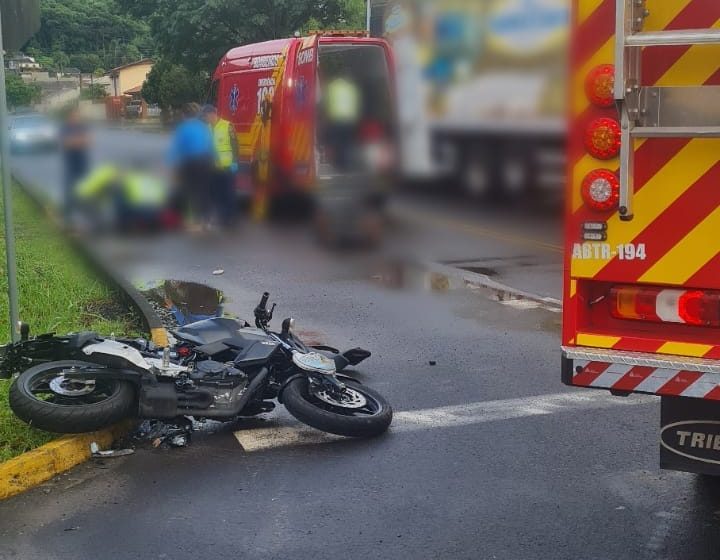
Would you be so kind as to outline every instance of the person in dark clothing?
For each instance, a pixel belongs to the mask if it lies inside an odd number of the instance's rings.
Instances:
[[[89,128],[82,118],[78,110],[72,110],[68,115],[60,131],[60,137],[63,155],[64,171],[63,215],[66,225],[71,223],[74,204],[74,190],[77,183],[85,177],[89,171],[90,161],[89,151],[91,142]]]
[[[214,165],[214,151],[212,134],[209,128],[199,117],[200,109],[197,104],[192,103],[186,105],[183,109],[183,121],[176,130],[171,144],[168,159],[174,170],[185,209],[189,216],[192,228],[206,228],[209,224],[211,205],[211,195]]]

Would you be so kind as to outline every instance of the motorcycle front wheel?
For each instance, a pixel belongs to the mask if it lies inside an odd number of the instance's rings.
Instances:
[[[342,394],[336,395],[320,390],[313,390],[306,378],[298,378],[288,383],[282,394],[283,403],[289,412],[300,421],[312,427],[325,432],[348,437],[365,438],[377,436],[388,430],[392,420],[392,409],[388,402],[378,392],[353,382],[343,381],[346,388]]]
[[[59,361],[39,365],[26,370],[14,381],[9,394],[10,407],[20,419],[36,428],[55,433],[85,433],[108,427],[132,415],[137,408],[134,388],[131,383],[112,379],[103,379],[83,380],[65,377],[62,372],[74,368],[92,367],[93,364],[76,361]]]

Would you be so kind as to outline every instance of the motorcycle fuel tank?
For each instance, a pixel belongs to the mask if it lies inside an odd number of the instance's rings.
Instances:
[[[180,340],[200,345],[208,345],[238,337],[239,331],[243,326],[237,321],[227,318],[213,318],[190,324],[179,328],[172,332]]]

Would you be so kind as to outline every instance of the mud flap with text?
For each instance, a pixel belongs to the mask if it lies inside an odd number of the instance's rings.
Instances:
[[[691,398],[662,397],[661,403],[661,429],[660,462],[661,468],[694,473],[720,476],[720,402]]]

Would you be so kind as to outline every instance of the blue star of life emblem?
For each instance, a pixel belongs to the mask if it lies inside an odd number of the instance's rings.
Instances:
[[[237,112],[239,105],[240,91],[237,85],[238,84],[234,84],[229,96],[229,104],[232,115]]]

